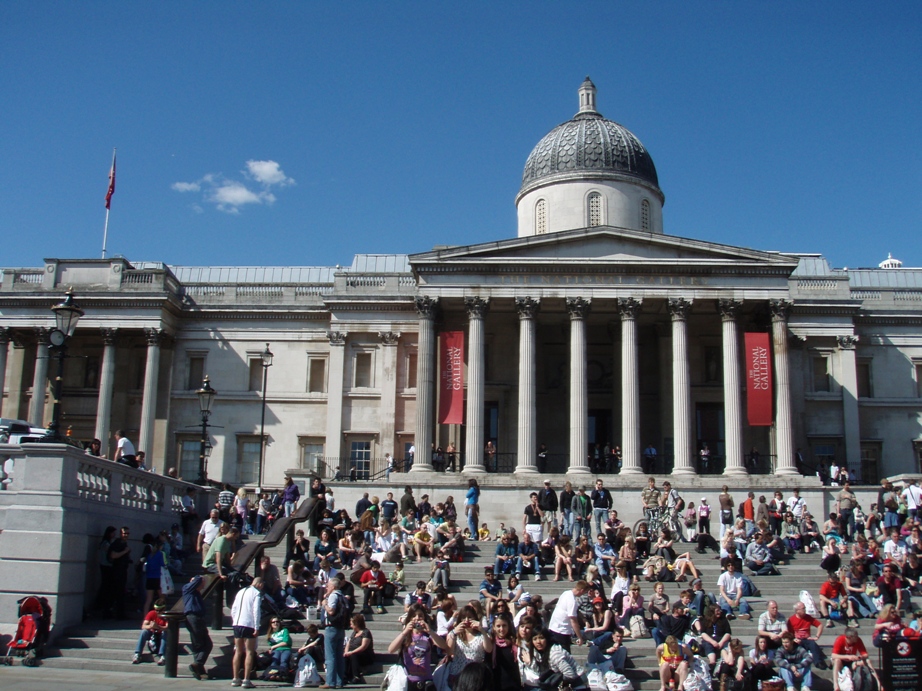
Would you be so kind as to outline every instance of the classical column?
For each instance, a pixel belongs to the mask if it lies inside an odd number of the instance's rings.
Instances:
[[[45,397],[47,385],[49,358],[49,350],[48,339],[49,329],[39,327],[34,330],[37,342],[36,356],[29,412],[29,423],[36,426],[44,426],[44,419]]]
[[[641,299],[629,298],[618,298],[618,305],[621,317],[622,333],[621,365],[622,375],[622,450],[623,456],[622,475],[636,475],[642,473],[639,415],[639,378],[637,344],[637,327],[636,320],[642,305]]]
[[[681,474],[695,474],[693,441],[691,427],[691,411],[690,378],[687,341],[687,316],[691,306],[691,301],[682,298],[668,299],[668,307],[672,322],[672,366],[673,370],[672,385],[674,440],[675,459],[672,473]]]
[[[348,333],[344,331],[328,331],[327,336],[330,344],[329,359],[329,370],[327,400],[327,412],[325,446],[326,469],[328,476],[333,477],[337,471],[341,471],[348,476],[349,468],[343,463],[342,450],[342,415],[345,365],[345,345]]]
[[[535,334],[536,328],[535,319],[540,307],[540,300],[528,297],[514,299],[519,319],[520,330],[519,337],[519,385],[518,408],[518,458],[515,474],[529,474],[537,472],[536,443],[536,433]]]
[[[101,451],[109,458],[109,433],[111,417],[111,409],[115,375],[115,365],[117,328],[102,328],[101,333],[104,344],[103,356],[100,375],[95,432],[95,437],[101,441]]]
[[[148,466],[152,466],[154,457],[153,438],[156,411],[161,345],[164,334],[162,330],[149,328],[144,330],[147,343],[147,353],[141,415],[141,423],[137,451],[145,451],[148,461]]]
[[[739,345],[736,319],[743,302],[730,299],[720,299],[718,305],[722,320],[723,354],[724,421],[725,433],[725,475],[748,475],[743,458],[742,433],[742,417],[739,373],[740,375]]]
[[[2,417],[3,401],[3,395],[5,383],[5,378],[7,366],[7,359],[8,347],[12,337],[11,329],[7,327],[0,327],[0,417]]]
[[[570,319],[570,404],[569,473],[589,474],[588,459],[588,400],[586,374],[586,350],[585,319],[589,312],[591,300],[580,297],[566,299],[566,305]]]
[[[382,346],[381,373],[377,380],[380,384],[381,395],[380,416],[381,421],[380,440],[383,447],[382,451],[394,455],[396,406],[397,392],[397,357],[400,332],[387,331],[377,333]]]
[[[483,450],[485,445],[483,420],[484,414],[484,343],[483,322],[489,308],[489,298],[473,297],[464,297],[464,303],[468,313],[469,321],[467,407],[466,454],[464,472],[481,472],[485,470],[483,463]]]
[[[848,469],[854,471],[857,477],[861,478],[860,427],[858,400],[858,392],[856,358],[856,345],[859,337],[855,335],[847,335],[837,337],[841,378],[844,436],[846,451],[846,461]]]
[[[776,441],[775,445],[776,455],[775,473],[781,475],[795,475],[799,473],[796,467],[794,456],[788,357],[788,336],[787,321],[792,305],[791,300],[781,299],[774,299],[769,302],[772,314],[772,327],[775,379],[775,407],[776,411],[775,426]]]
[[[418,316],[417,397],[417,413],[414,443],[416,451],[411,471],[432,471],[431,447],[433,438],[436,367],[436,348],[435,321],[438,309],[439,298],[419,295],[414,302]]]

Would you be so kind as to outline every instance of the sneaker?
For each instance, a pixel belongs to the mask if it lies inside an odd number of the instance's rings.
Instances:
[[[385,614],[386,612],[384,608],[380,606],[378,606],[375,611],[378,614]]]
[[[738,615],[739,620],[740,619],[746,620],[750,620],[752,619],[752,615],[747,613],[748,614],[742,614]]]
[[[848,620],[847,627],[850,628],[857,628],[859,627],[859,623],[857,618],[852,618]]]
[[[166,662],[165,657],[161,655],[157,661],[157,665],[160,666],[164,666]]]
[[[241,687],[242,683],[243,682],[239,679],[233,679],[230,686],[234,687]]]
[[[832,620],[831,619],[827,619],[826,622],[826,626],[827,628],[831,628],[834,627],[834,624]]]
[[[138,654],[134,654],[132,660],[132,664],[140,664],[141,662],[140,655]]]
[[[241,685],[243,687],[241,688],[246,688],[250,689],[255,688],[255,685],[248,679],[243,681]]]
[[[537,581],[539,581],[543,580],[543,575],[539,572],[535,574],[535,580]]]

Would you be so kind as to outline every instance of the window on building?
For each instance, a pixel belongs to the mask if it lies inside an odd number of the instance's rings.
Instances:
[[[371,470],[371,439],[364,440],[354,440],[350,441],[350,478],[354,471],[354,477],[358,480],[365,480],[369,479]]]
[[[875,485],[879,483],[879,466],[882,444],[879,442],[861,442],[860,453],[861,451],[861,480],[862,484]]]
[[[588,227],[595,227],[603,224],[602,197],[600,193],[596,192],[591,192],[588,197]]]
[[[856,365],[857,389],[857,394],[859,398],[872,398],[871,362],[859,360]]]
[[[329,475],[326,471],[324,460],[324,438],[316,437],[299,437],[299,444],[301,453],[300,463],[300,467],[322,477]]]
[[[371,388],[373,385],[372,368],[372,353],[368,352],[360,352],[355,354],[354,365],[354,388]]]
[[[537,201],[535,212],[535,230],[536,234],[546,234],[548,229],[547,208],[547,202],[544,198]]]
[[[411,352],[407,354],[406,361],[406,389],[413,389],[417,388],[417,377],[418,355],[416,352]]]
[[[648,200],[644,199],[641,203],[641,229],[645,231],[650,231],[650,205]]]
[[[199,390],[202,386],[205,373],[205,356],[202,354],[190,354],[188,357],[187,369],[188,373],[187,382],[187,390]]]
[[[139,391],[143,389],[144,385],[147,356],[146,355],[146,349],[137,348],[133,350],[131,357],[130,372],[131,373],[130,380],[133,385],[133,389]]]
[[[92,389],[99,389],[99,379],[100,361],[99,357],[94,356],[90,356],[85,359],[83,383],[83,388]]]
[[[918,398],[922,398],[922,363],[915,363],[914,367],[915,373],[916,395]]]
[[[200,438],[180,438],[178,452],[179,462],[178,467],[179,476],[187,481],[193,481],[199,477],[200,466],[201,444]]]
[[[717,346],[705,346],[703,349],[704,363],[704,382],[710,384],[717,384],[722,383],[723,378],[722,371],[722,363],[723,361],[722,348]]]
[[[261,392],[263,383],[264,369],[261,358],[258,357],[254,358],[249,358],[249,372],[248,391],[254,391]]]
[[[811,455],[814,467],[822,463],[826,466],[827,471],[830,464],[839,457],[839,440],[829,438],[823,439],[819,438],[810,440]]]
[[[323,358],[310,358],[308,368],[308,393],[324,393],[326,390],[326,360]]]
[[[258,484],[258,473],[261,451],[261,443],[258,436],[238,437],[238,447],[237,484],[242,485],[253,485]]]
[[[829,361],[827,357],[819,355],[812,358],[813,378],[813,392],[830,392],[830,380],[828,368]]]

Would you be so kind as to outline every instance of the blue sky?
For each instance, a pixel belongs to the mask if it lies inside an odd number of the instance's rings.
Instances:
[[[663,221],[668,234],[771,250],[824,253],[835,266],[874,266],[891,252],[908,266],[922,266],[922,2],[521,2],[515,3],[303,2],[0,2],[0,227],[6,240],[0,266],[35,266],[45,257],[99,257],[112,148],[118,146],[118,177],[109,226],[109,253],[139,260],[202,265],[348,265],[355,253],[421,252],[439,244],[468,244],[516,236],[514,199],[527,155],[544,134],[576,113],[578,85],[588,73],[598,88],[598,110],[632,130],[652,154],[666,198]]]

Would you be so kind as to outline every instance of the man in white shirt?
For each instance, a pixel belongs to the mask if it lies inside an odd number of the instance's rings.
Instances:
[[[767,604],[767,611],[761,614],[758,621],[758,635],[767,639],[770,648],[774,649],[781,646],[781,636],[787,629],[787,621],[785,617],[779,613],[779,608],[776,601],[770,600]]]
[[[741,575],[736,573],[734,563],[731,559],[727,564],[727,569],[718,579],[717,583],[719,588],[718,605],[722,608],[729,618],[733,616],[733,610],[738,607],[741,619],[751,619],[751,608],[748,602],[742,596],[743,579]]]
[[[210,513],[209,519],[205,520],[199,530],[196,547],[196,551],[202,554],[203,562],[212,543],[219,533],[220,528],[223,523],[220,519],[218,509],[212,509]]]
[[[884,542],[883,546],[884,558],[894,561],[901,566],[905,563],[908,552],[908,547],[904,540],[902,539],[898,530],[895,529],[890,532],[890,538]]]
[[[787,502],[787,506],[793,515],[796,522],[799,523],[803,520],[803,516],[806,505],[805,500],[800,496],[799,489],[794,489],[792,495]]]
[[[242,686],[246,688],[253,688],[251,677],[255,667],[257,643],[257,636],[261,620],[261,592],[263,588],[263,578],[257,577],[249,587],[244,588],[237,593],[231,609],[235,649],[233,659],[233,686]]]
[[[124,431],[120,429],[115,432],[115,437],[117,441],[117,445],[114,458],[115,461],[132,467],[137,468],[136,451],[132,443],[126,436]]]
[[[908,479],[909,485],[903,490],[902,495],[907,506],[910,515],[917,523],[919,509],[922,504],[922,490],[916,484],[916,479]]]
[[[833,461],[830,465],[829,469],[829,473],[830,481],[831,486],[838,486],[839,484],[840,467],[836,461]]]
[[[571,646],[571,636],[576,635],[578,645],[583,645],[583,639],[578,620],[578,597],[588,591],[589,587],[587,582],[582,580],[575,583],[572,589],[564,592],[558,600],[548,625],[548,637],[551,643],[556,643],[569,652]]]

